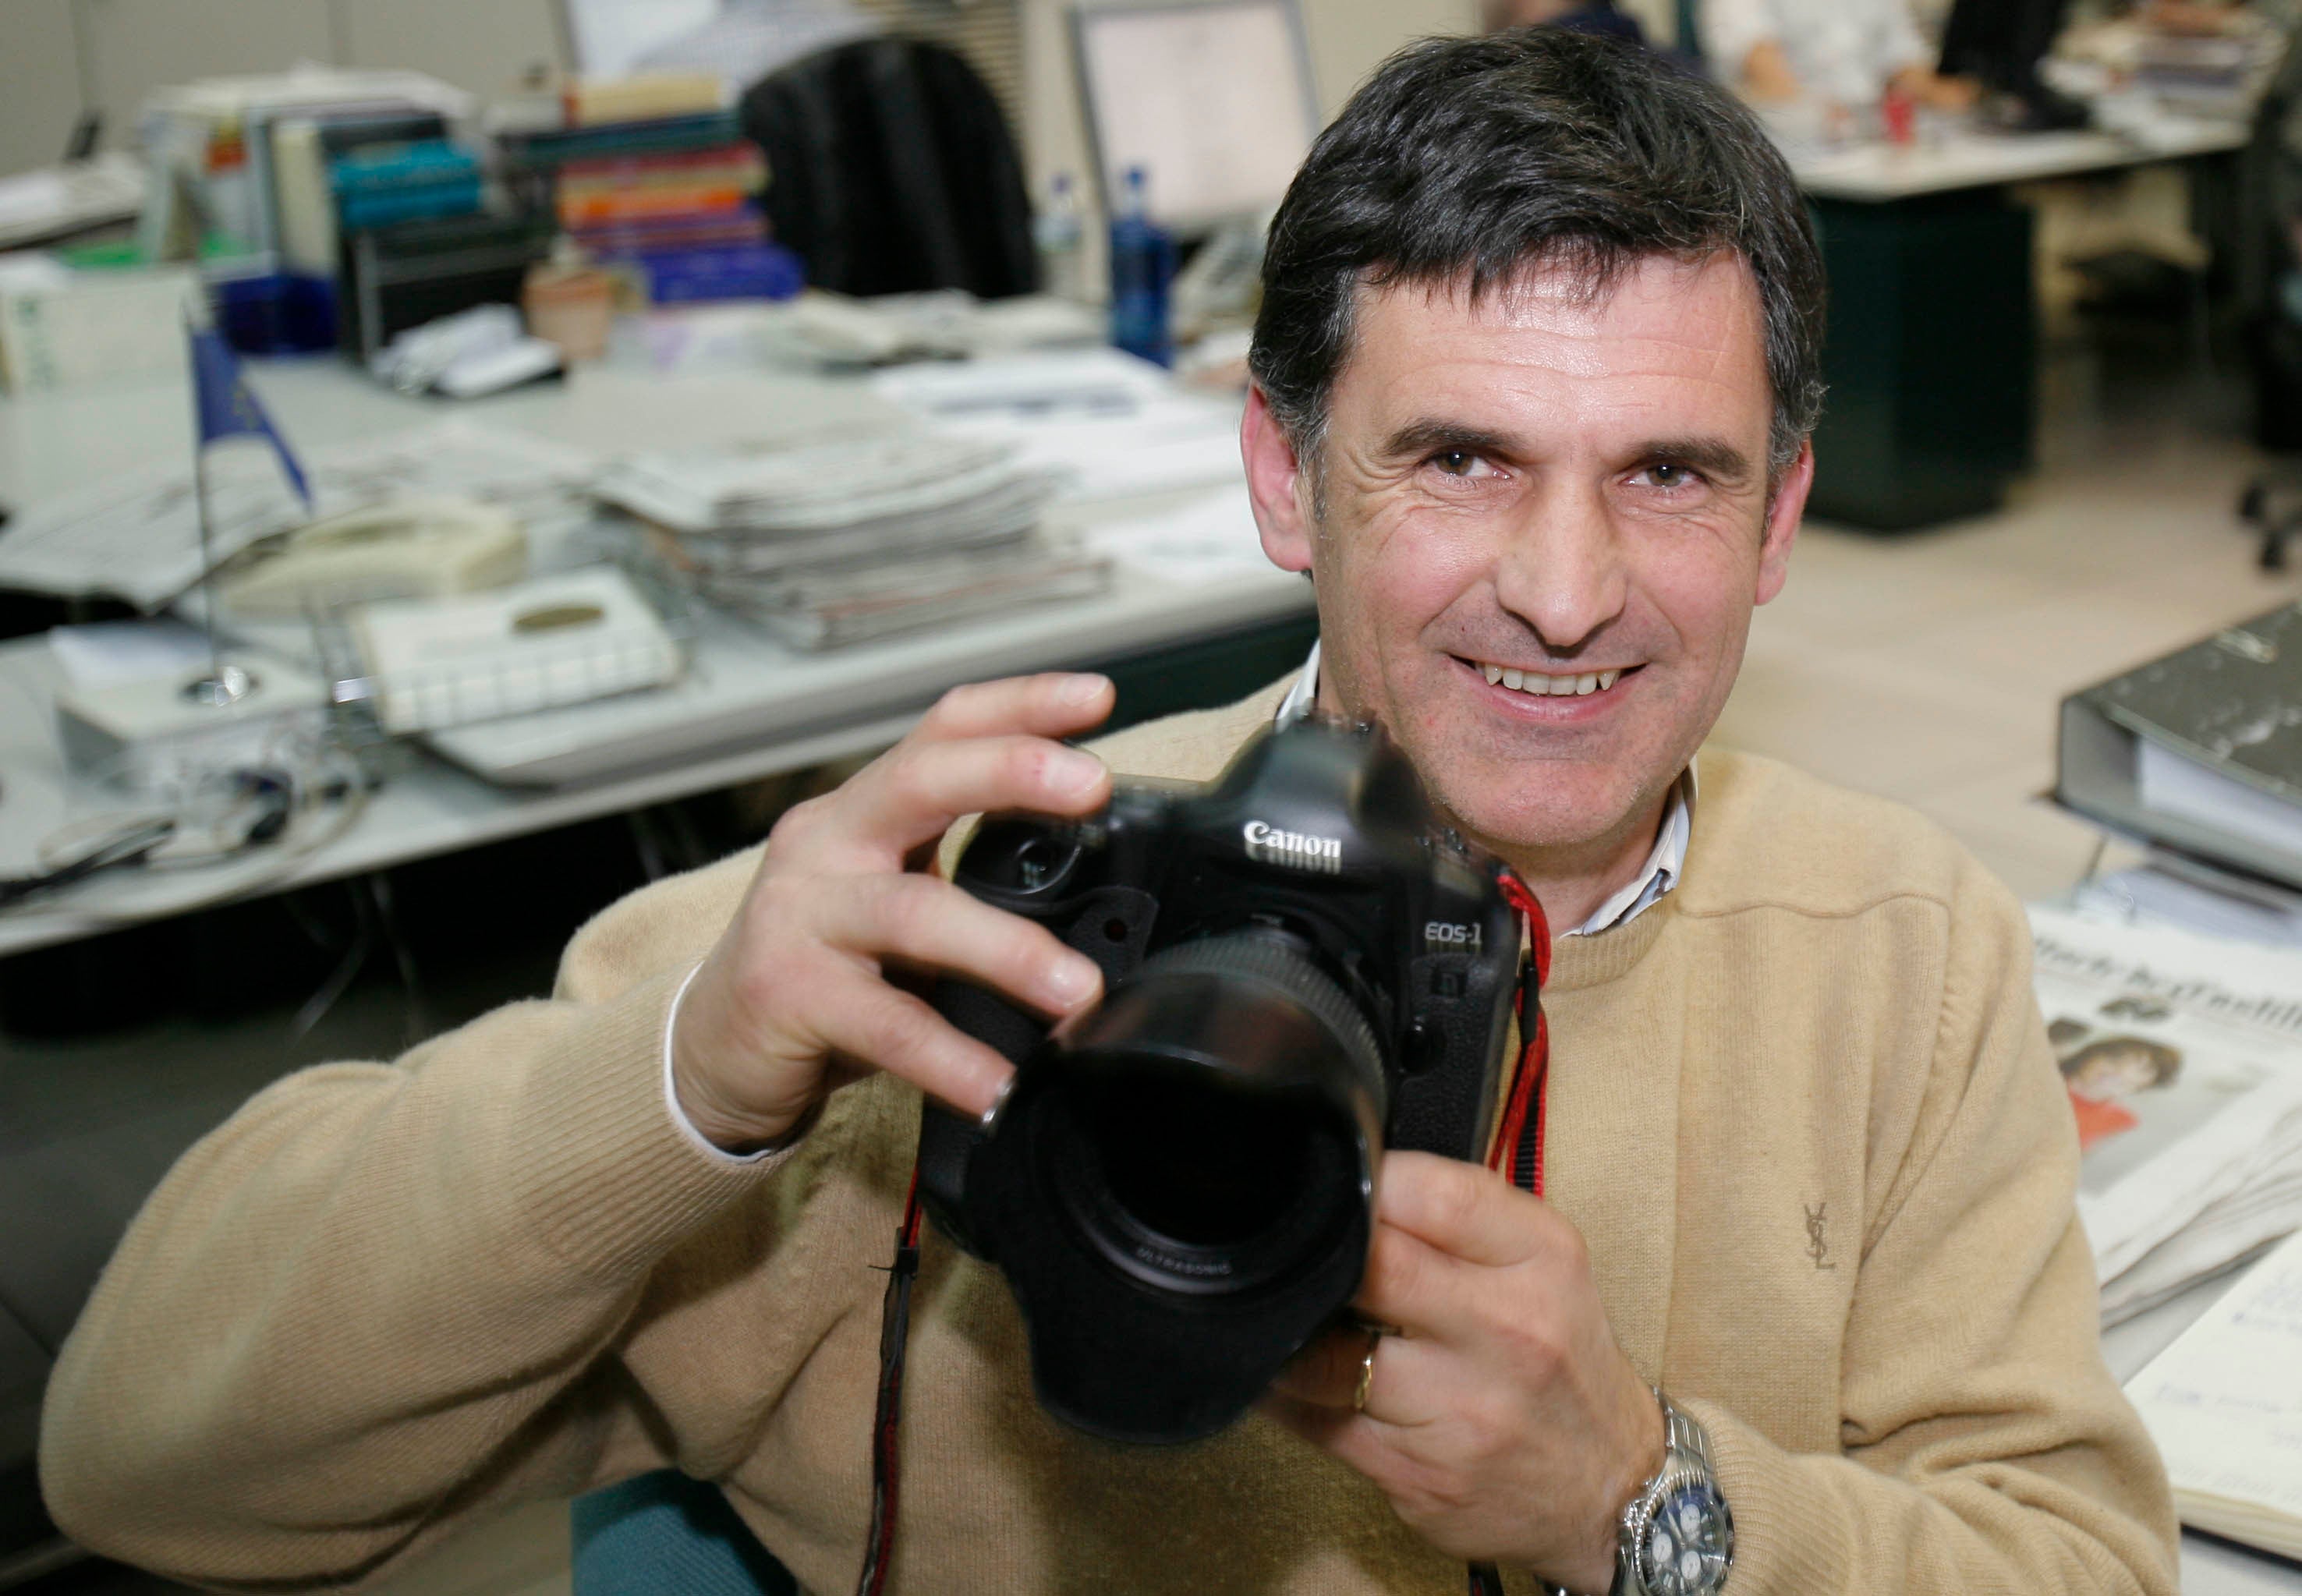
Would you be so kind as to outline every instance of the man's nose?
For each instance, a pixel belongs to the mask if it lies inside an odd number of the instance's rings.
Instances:
[[[1560,653],[1571,651],[1622,613],[1627,599],[1628,570],[1619,535],[1600,494],[1590,489],[1554,483],[1531,496],[1516,523],[1506,529],[1497,561],[1494,583],[1501,607],[1533,627],[1547,648]]]

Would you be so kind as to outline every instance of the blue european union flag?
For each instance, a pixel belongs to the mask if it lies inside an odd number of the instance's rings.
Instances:
[[[195,396],[199,448],[231,436],[253,435],[268,440],[295,491],[308,507],[312,497],[302,469],[240,374],[234,354],[215,329],[190,331],[190,362]]]

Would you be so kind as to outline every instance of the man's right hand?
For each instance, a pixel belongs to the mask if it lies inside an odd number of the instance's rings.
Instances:
[[[898,1075],[971,1117],[990,1109],[1012,1069],[995,1050],[951,1027],[920,997],[887,979],[890,969],[963,975],[1055,1018],[1092,1004],[1101,994],[1098,969],[1042,927],[988,905],[926,871],[947,827],[969,813],[1019,811],[1061,816],[1088,815],[1107,802],[1111,778],[1098,759],[1055,741],[1102,724],[1113,704],[1113,685],[1101,676],[1046,675],[961,687],[947,693],[903,741],[835,791],[793,808],[775,827],[744,903],[685,992],[673,1029],[673,1077],[680,1107],[704,1138],[732,1153],[773,1145],[787,1137],[834,1087],[878,1068]]]

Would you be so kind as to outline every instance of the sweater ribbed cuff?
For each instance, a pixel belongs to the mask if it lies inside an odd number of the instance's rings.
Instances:
[[[1701,1425],[1708,1438],[1713,1468],[1735,1525],[1735,1550],[1728,1588],[1736,1596],[1797,1596],[1847,1588],[1845,1559],[1840,1518],[1842,1505],[1812,1466],[1818,1460],[1789,1453],[1718,1405],[1673,1396],[1673,1401]]]
[[[760,1183],[789,1156],[791,1147],[754,1161],[712,1160],[701,1155],[666,1111],[661,1071],[663,1039],[672,1005],[688,971],[680,970],[642,984],[571,1025],[560,1049],[533,1065],[523,1086],[514,1187],[521,1210],[532,1215],[540,1239],[586,1273],[612,1274],[646,1268],[677,1240]]]

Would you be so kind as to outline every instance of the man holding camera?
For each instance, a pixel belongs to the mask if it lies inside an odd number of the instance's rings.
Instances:
[[[502,1502],[586,1489],[667,1462],[716,1483],[808,1589],[849,1586],[867,1541],[884,1271],[911,1176],[922,1091],[971,1116],[998,1104],[1010,1066],[916,995],[917,974],[950,971],[1059,1018],[1098,1002],[1098,970],[1042,928],[974,899],[929,869],[953,825],[978,811],[1087,816],[1108,800],[1112,770],[1206,781],[1256,730],[1310,704],[1386,727],[1450,822],[1518,869],[1551,926],[1548,1072],[1512,1172],[1413,1153],[1385,1159],[1357,1330],[1315,1342],[1246,1423],[1181,1450],[1115,1448],[1056,1425],[1032,1403],[1021,1323],[998,1275],[928,1237],[911,1306],[893,1591],[1456,1592],[1483,1564],[1514,1592],[2172,1592],[2175,1526],[2157,1460],[2098,1355],[2091,1260],[2072,1214],[2076,1139],[2033,999],[2020,907],[1945,836],[1904,811],[1701,746],[1735,680],[1752,608],[1779,591],[1811,477],[1822,282],[1797,193],[1754,124],[1716,90],[1600,40],[1533,33],[1417,46],[1389,62],[1318,143],[1273,226],[1242,443],[1266,550],[1316,581],[1323,644],[1300,681],[1073,750],[1113,708],[1102,678],[1055,676],[956,689],[894,752],[779,823],[764,850],[635,895],[578,936],[553,1000],[511,1006],[386,1065],[323,1066],[274,1086],[186,1157],[133,1227],[58,1366],[44,1440],[44,1477],[60,1523],[88,1543],[180,1576],[249,1589],[355,1579]]]

